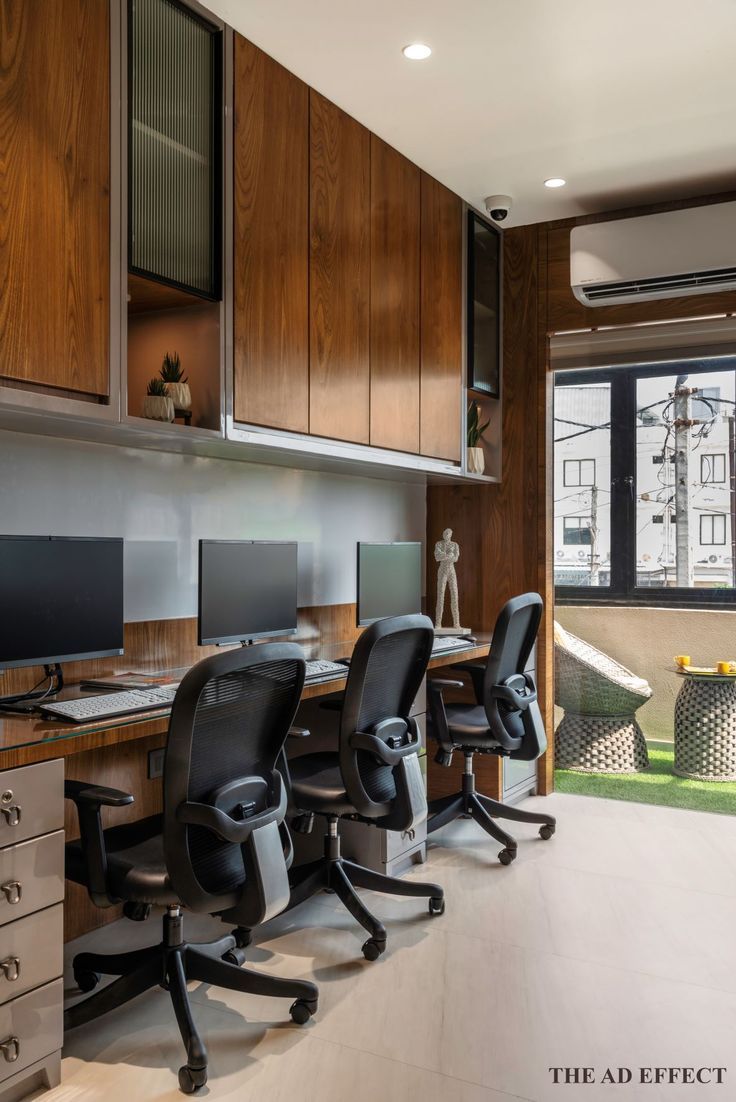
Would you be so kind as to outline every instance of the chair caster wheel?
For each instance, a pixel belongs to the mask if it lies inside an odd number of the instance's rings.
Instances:
[[[549,840],[553,836],[555,832],[555,825],[546,825],[541,826],[539,832],[540,837],[545,840]]]
[[[246,962],[246,954],[244,949],[236,947],[223,954],[222,960],[227,963],[240,967]]]
[[[180,1068],[178,1073],[179,1085],[182,1092],[186,1094],[192,1094],[205,1085],[207,1081],[207,1068],[192,1068],[187,1065],[185,1065]]]
[[[74,976],[75,982],[80,991],[84,993],[88,993],[94,990],[100,982],[101,977],[99,973],[87,970],[74,970]]]
[[[501,864],[508,867],[516,857],[516,850],[504,849],[499,852],[498,857]]]
[[[386,942],[371,938],[364,943],[362,947],[362,951],[365,959],[369,961],[375,961],[382,955],[386,947]]]
[[[232,936],[234,936],[236,940],[236,946],[242,949],[246,948],[252,943],[252,930],[242,927],[237,927],[232,932]]]
[[[290,1009],[290,1014],[292,1021],[299,1025],[305,1025],[317,1010],[317,1001],[312,1002],[302,999],[298,999],[292,1005]]]
[[[445,901],[444,897],[430,897],[428,910],[430,915],[442,915],[445,911]]]

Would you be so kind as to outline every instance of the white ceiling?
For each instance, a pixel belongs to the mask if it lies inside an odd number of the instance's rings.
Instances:
[[[736,186],[736,0],[547,0],[210,0],[208,6],[272,56],[476,206],[490,193],[510,193],[514,202],[508,226],[723,190]],[[434,55],[425,62],[407,62],[400,49],[414,40],[429,43]],[[567,178],[568,186],[551,192],[542,182],[553,175]]]

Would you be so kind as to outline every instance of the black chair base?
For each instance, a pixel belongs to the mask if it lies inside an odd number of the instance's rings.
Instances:
[[[384,925],[371,914],[355,890],[363,888],[386,894],[429,899],[429,913],[435,915],[444,913],[444,892],[441,886],[433,883],[406,881],[379,873],[342,858],[336,817],[329,817],[323,858],[292,870],[289,910],[321,891],[329,890],[335,893],[348,911],[368,933],[369,937],[362,947],[364,958],[373,961],[382,955],[386,947],[387,934]],[[239,944],[248,944],[244,937],[238,936]],[[239,930],[238,935],[246,935],[245,931]]]
[[[146,990],[159,986],[169,991],[188,1060],[179,1070],[179,1086],[184,1093],[191,1094],[207,1083],[207,1051],[193,1020],[186,983],[193,980],[212,984],[222,988],[265,996],[296,999],[289,1011],[294,1022],[304,1025],[317,1010],[318,988],[312,983],[264,975],[241,967],[245,956],[236,946],[236,936],[228,935],[208,944],[187,944],[183,939],[183,923],[180,908],[169,907],[163,919],[163,941],[158,945],[115,955],[80,953],[72,960],[75,981],[82,992],[92,991],[99,983],[101,974],[120,977],[98,993],[68,1008],[64,1015],[64,1027],[66,1031],[96,1019],[101,1015],[126,1003]]]
[[[555,833],[556,819],[551,815],[527,811],[507,805],[476,792],[474,774],[472,770],[472,754],[465,753],[466,764],[461,792],[429,803],[428,836],[462,816],[471,817],[491,836],[502,844],[504,848],[498,854],[499,861],[504,865],[508,865],[516,858],[518,842],[494,821],[499,818],[519,822],[540,825],[540,837],[547,841]]]

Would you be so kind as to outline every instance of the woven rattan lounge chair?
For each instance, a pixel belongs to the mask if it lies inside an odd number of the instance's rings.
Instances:
[[[585,772],[618,773],[638,772],[648,767],[649,763],[645,738],[636,718],[636,711],[651,698],[652,691],[648,683],[595,647],[555,624],[555,702],[565,713],[555,733],[555,762],[557,767]]]

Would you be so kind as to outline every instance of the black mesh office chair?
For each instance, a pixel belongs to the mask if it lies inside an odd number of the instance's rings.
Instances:
[[[207,1053],[194,1025],[187,993],[188,979],[255,994],[294,998],[292,1020],[303,1024],[318,1008],[315,984],[268,976],[239,967],[245,958],[232,934],[204,946],[184,941],[182,910],[218,915],[238,926],[254,927],[283,910],[289,901],[288,867],[291,844],[283,821],[287,805],[287,791],[276,765],[299,702],[306,668],[298,645],[273,643],[226,652],[201,661],[184,676],[172,707],[164,764],[164,812],[139,822],[102,830],[101,807],[132,804],[132,795],[78,782],[67,782],[66,794],[77,805],[81,839],[66,846],[66,877],[86,886],[94,903],[102,908],[124,901],[127,917],[141,919],[150,913],[151,905],[165,906],[162,943],[116,956],[81,952],[73,961],[75,980],[82,991],[92,991],[102,974],[121,977],[98,993],[66,1010],[65,1029],[81,1026],[158,984],[169,990],[188,1061],[179,1071],[180,1089],[189,1094],[207,1082]]]
[[[310,830],[315,812],[328,820],[323,858],[292,871],[292,907],[322,890],[331,888],[370,936],[363,946],[365,959],[376,960],[386,949],[386,929],[368,910],[354,890],[359,887],[397,895],[429,898],[430,914],[444,911],[443,889],[438,885],[399,880],[365,868],[340,857],[339,818],[359,820],[384,829],[407,830],[425,820],[427,812],[426,794],[418,756],[420,741],[418,727],[410,711],[425,674],[432,648],[433,632],[431,621],[421,614],[381,619],[366,629],[355,645],[341,709],[338,750],[301,756],[289,762],[291,793],[295,807],[305,814],[301,824]]]
[[[533,678],[525,670],[536,639],[543,609],[542,599],[537,593],[528,593],[509,600],[499,614],[493,633],[491,649],[486,663],[457,664],[471,675],[477,703],[445,703],[442,692],[446,688],[463,688],[462,682],[437,679],[428,681],[430,733],[440,745],[434,760],[449,768],[455,749],[464,752],[465,764],[461,792],[432,802],[429,808],[428,834],[461,816],[470,816],[505,847],[498,853],[501,863],[507,865],[516,857],[517,841],[495,824],[497,818],[541,825],[540,836],[548,840],[555,831],[556,821],[552,816],[511,807],[476,792],[472,762],[474,753],[492,754],[524,761],[536,760],[546,749],[547,741]]]

